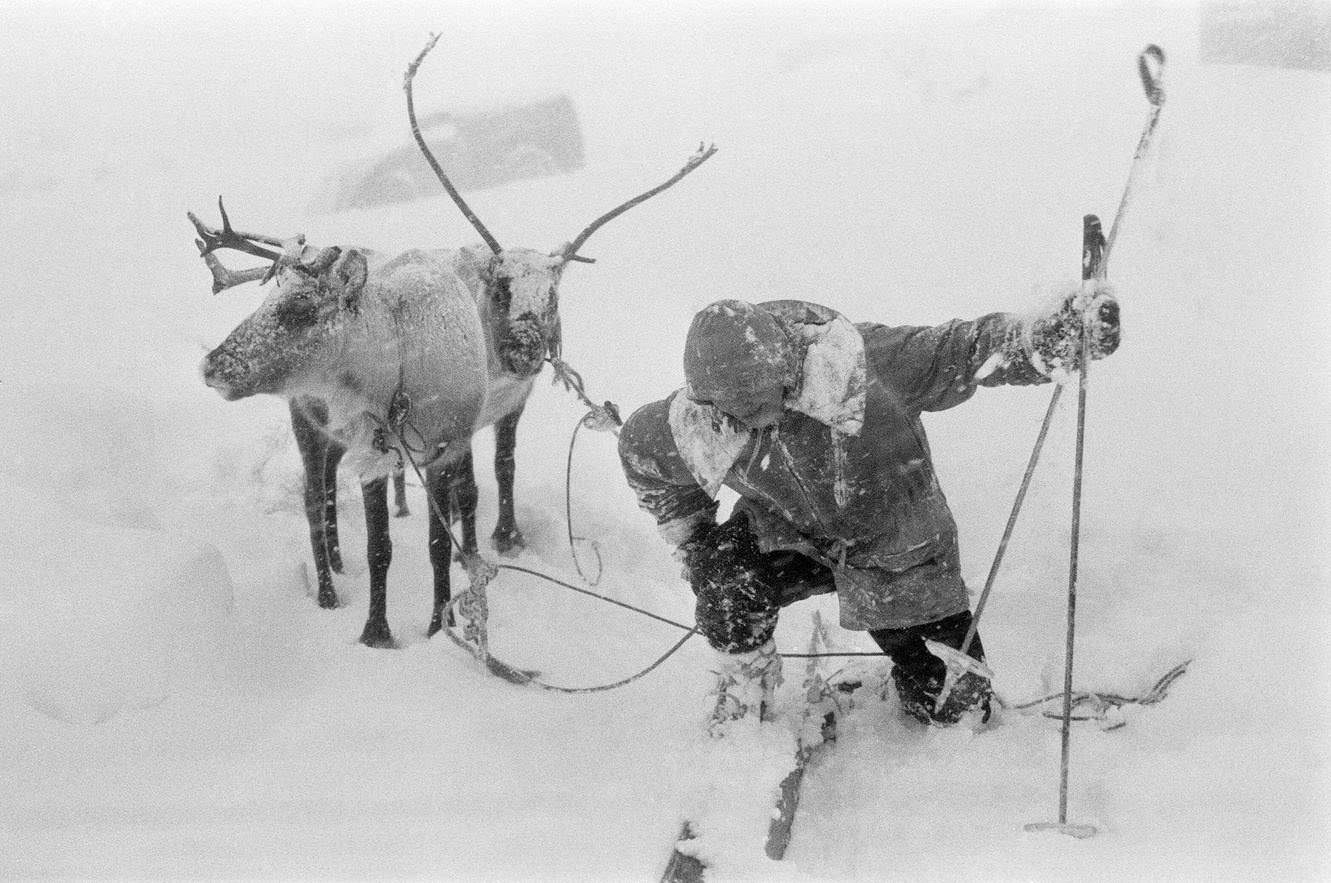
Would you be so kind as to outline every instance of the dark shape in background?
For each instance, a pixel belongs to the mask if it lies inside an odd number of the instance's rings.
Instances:
[[[469,113],[438,112],[421,118],[421,131],[459,191],[483,190],[516,180],[561,174],[581,169],[584,163],[583,140],[572,100],[562,95],[532,103]],[[328,213],[440,197],[439,182],[414,143],[405,138],[402,148],[357,162],[323,179],[310,203],[311,212]]]
[[[1331,3],[1324,0],[1211,0],[1201,6],[1199,28],[1200,61],[1212,64],[1247,64],[1331,72]]]

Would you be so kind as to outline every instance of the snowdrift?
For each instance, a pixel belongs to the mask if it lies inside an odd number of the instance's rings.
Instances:
[[[356,645],[367,596],[359,492],[344,475],[342,610],[314,606],[298,460],[281,401],[223,402],[200,383],[198,359],[258,302],[253,286],[211,297],[184,212],[208,210],[222,191],[237,226],[385,249],[470,243],[475,234],[442,198],[308,218],[302,208],[338,160],[340,120],[405,127],[399,76],[433,29],[446,34],[415,89],[478,106],[494,91],[569,94],[583,128],[585,169],[478,191],[472,206],[501,241],[553,249],[602,212],[672,172],[703,139],[722,151],[681,185],[601,230],[562,284],[566,353],[596,398],[632,410],[679,385],[678,347],[694,311],[718,297],[815,299],[856,318],[916,324],[1032,306],[1044,285],[1077,276],[1082,213],[1112,217],[1145,112],[1133,60],[1149,41],[1170,52],[1160,146],[1109,267],[1124,307],[1125,344],[1092,378],[1076,685],[1139,695],[1170,665],[1192,661],[1163,704],[1132,710],[1120,731],[1080,727],[1073,743],[1072,814],[1104,831],[1085,843],[1020,830],[1055,813],[1059,746],[1055,722],[1017,716],[991,732],[913,730],[886,707],[859,720],[810,780],[788,857],[774,866],[737,835],[716,851],[714,879],[1318,879],[1327,876],[1327,485],[1331,88],[1324,72],[1199,63],[1194,9],[1154,7],[591,6],[386,7],[264,7],[261,30],[243,10],[35,7],[13,11],[0,61],[12,148],[0,161],[0,265],[8,310],[0,331],[0,554],[0,877],[655,879],[696,789],[711,657],[695,639],[653,674],[619,691],[568,697],[499,683],[446,641],[425,639],[430,599],[422,491],[411,487],[414,517],[395,523],[388,615],[403,648],[377,652]],[[1018,701],[1060,688],[1073,417],[1063,409],[981,631],[1003,695]],[[521,575],[506,574],[492,590],[494,651],[563,685],[607,683],[638,671],[680,637],[675,629]],[[942,482],[958,518],[967,581],[981,586],[1049,392],[993,389],[927,423]],[[612,439],[584,433],[574,457],[574,532],[596,541],[605,569],[597,590],[687,624],[692,598],[619,474]],[[564,520],[565,445],[582,410],[569,395],[540,388],[519,431],[518,516],[530,545],[516,563],[575,582]],[[778,637],[783,649],[798,649],[822,599],[787,611]],[[482,528],[494,519],[493,484],[482,468]],[[838,631],[842,646],[867,650],[866,636]],[[477,438],[478,465],[492,456],[488,432]]]

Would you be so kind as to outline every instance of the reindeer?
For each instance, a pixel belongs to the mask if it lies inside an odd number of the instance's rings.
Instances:
[[[502,247],[458,193],[420,135],[410,86],[416,69],[438,39],[436,35],[408,68],[405,84],[412,135],[446,191],[483,240],[483,244],[451,250],[411,250],[389,260],[365,248],[313,248],[302,236],[283,238],[234,231],[219,197],[222,228],[211,228],[189,213],[199,238],[195,241],[214,278],[213,293],[250,281],[275,281],[275,291],[203,361],[204,381],[230,401],[262,392],[286,396],[305,471],[305,501],[321,607],[339,606],[331,574],[340,568],[335,505],[336,469],[345,454],[362,481],[370,572],[370,610],[360,642],[377,648],[394,646],[386,615],[386,577],[392,551],[388,533],[387,478],[405,459],[424,467],[429,498],[429,547],[434,576],[434,607],[427,633],[432,636],[449,621],[451,537],[439,516],[455,504],[462,524],[462,551],[476,551],[475,512],[478,498],[469,439],[481,426],[495,426],[499,514],[492,540],[502,553],[523,546],[514,513],[516,425],[544,363],[561,355],[559,287],[565,267],[572,262],[593,263],[578,251],[602,224],[678,182],[717,150],[701,147],[675,176],[597,218],[570,242],[552,252]],[[214,253],[224,247],[267,259],[271,265],[235,271],[224,266]]]

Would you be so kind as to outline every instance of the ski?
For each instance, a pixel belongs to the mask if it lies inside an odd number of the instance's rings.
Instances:
[[[817,754],[836,741],[836,713],[831,701],[831,687],[822,672],[820,651],[827,648],[826,631],[819,614],[815,612],[803,690],[805,700],[794,759],[794,766],[781,783],[766,841],[766,855],[773,860],[783,859],[790,840],[800,797],[800,791],[805,772]]]
[[[819,754],[836,741],[836,715],[830,711],[825,713],[820,729],[820,740],[814,744],[802,743],[797,750],[795,766],[782,782],[773,817],[767,836],[766,853],[773,860],[782,860],[790,841],[800,798],[800,790],[806,770]]]
[[[773,860],[781,860],[789,844],[802,789],[807,772],[819,765],[821,759],[836,746],[840,726],[852,710],[887,699],[891,663],[875,658],[863,664],[853,662],[829,676],[814,672],[807,682],[806,728],[802,735],[809,736],[814,721],[819,723],[811,741],[802,740],[797,754],[795,767],[782,784],[782,792],[778,800],[769,832],[766,855]]]
[[[683,824],[670,858],[661,879],[661,883],[702,883],[706,866],[698,857],[680,851],[680,847],[695,839],[693,824],[687,820]]]
[[[807,662],[797,721],[794,752],[790,755],[792,767],[773,789],[776,795],[771,814],[761,814],[770,819],[765,847],[768,858],[781,859],[788,845],[799,799],[800,784],[805,771],[815,758],[817,751],[834,733],[835,722],[828,683],[821,671],[820,649],[827,645],[826,631],[819,615],[815,612]],[[706,861],[696,855],[696,843],[707,826],[707,819],[690,818],[683,821],[660,883],[703,883],[708,869]],[[750,794],[747,799],[753,800],[757,794]],[[763,727],[773,726],[764,722]]]

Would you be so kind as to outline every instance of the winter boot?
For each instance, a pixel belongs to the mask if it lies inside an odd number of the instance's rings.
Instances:
[[[990,718],[992,690],[987,668],[983,666],[985,656],[979,634],[973,634],[967,655],[974,661],[973,665],[953,665],[944,661],[949,656],[959,657],[958,662],[969,662],[957,650],[965,641],[973,620],[968,610],[938,620],[907,628],[873,630],[868,633],[893,660],[892,678],[903,711],[925,724],[951,725],[957,723],[971,710],[979,712],[983,723]],[[951,690],[939,707],[938,699],[949,673],[949,666],[967,669],[956,678]]]
[[[968,712],[977,711],[980,715],[980,722],[987,722],[991,714],[992,687],[988,678],[974,672],[965,672],[957,681],[941,707],[934,708],[943,684],[942,678],[907,669],[900,665],[894,665],[892,675],[902,709],[921,723],[946,726],[958,723]]]
[[[730,721],[751,717],[767,721],[771,712],[776,687],[781,683],[781,660],[776,650],[774,641],[769,640],[756,649],[736,654],[718,652],[719,662],[717,677],[716,702],[708,723],[708,732],[714,737],[722,736]]]

